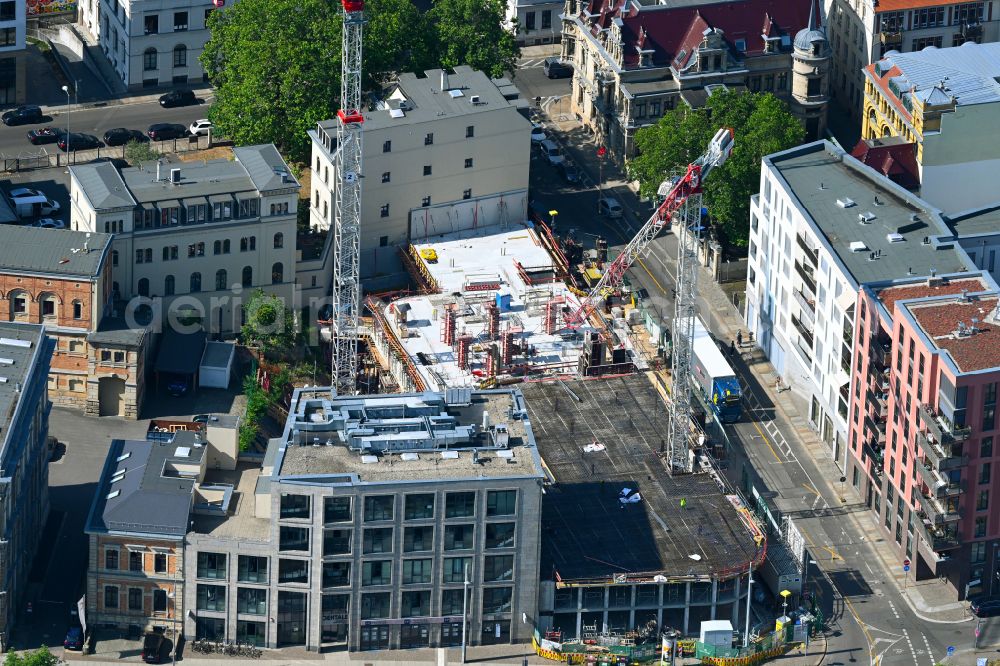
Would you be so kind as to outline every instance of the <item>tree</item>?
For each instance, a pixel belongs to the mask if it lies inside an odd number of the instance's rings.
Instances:
[[[493,77],[500,77],[514,71],[517,60],[520,56],[520,49],[516,41],[517,23],[506,18],[506,3],[502,0],[436,0],[428,15],[434,30],[438,59],[441,66],[451,68],[464,64],[480,70]]]
[[[241,340],[246,345],[263,347],[265,351],[280,354],[289,350],[294,343],[295,338],[293,313],[285,307],[284,301],[276,296],[267,294],[260,288],[252,293],[244,306],[245,312],[245,322],[240,331]]]
[[[160,158],[160,154],[150,146],[148,142],[141,142],[134,140],[130,140],[125,146],[123,154],[125,159],[132,165],[136,165],[143,162],[151,162]]]
[[[693,111],[683,106],[666,113],[657,124],[637,131],[634,142],[640,154],[627,165],[630,177],[639,180],[641,193],[645,196],[654,196],[661,181],[673,172],[683,168],[703,152],[719,127],[730,127],[734,130],[735,144],[731,157],[705,183],[705,198],[708,210],[723,240],[734,246],[745,247],[748,243],[750,198],[759,188],[761,157],[793,147],[801,143],[805,136],[804,126],[790,112],[786,104],[769,93],[752,93],[727,90],[714,93],[710,96],[704,109]]]
[[[216,90],[215,100],[208,114],[219,132],[231,138],[237,145],[272,142],[296,160],[308,162],[309,142],[307,131],[336,113],[340,95],[342,13],[340,3],[327,0],[243,0],[223,10],[212,12],[209,21],[211,36],[199,58]],[[394,70],[424,65],[429,53],[421,15],[409,0],[369,0],[366,4],[364,67],[367,87],[385,79]]]
[[[4,661],[4,666],[55,666],[59,661],[57,657],[51,653],[48,647],[43,645],[39,649],[26,651],[19,653],[12,650],[7,652]]]

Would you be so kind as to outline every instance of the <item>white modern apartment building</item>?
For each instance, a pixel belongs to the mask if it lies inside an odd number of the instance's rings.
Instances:
[[[123,306],[134,297],[148,298],[162,306],[162,314],[179,311],[200,319],[206,331],[229,334],[242,324],[241,306],[250,292],[259,288],[284,299],[290,308],[295,304],[296,212],[299,186],[273,144],[233,148],[233,158],[165,166],[150,164],[120,170],[108,162],[71,166],[71,226],[76,230],[114,234],[111,256],[115,302]]]
[[[26,90],[25,69],[26,19],[26,3],[22,0],[0,0],[0,105],[13,105],[25,101]]]
[[[160,86],[179,85],[204,81],[205,72],[198,59],[211,34],[206,25],[211,12],[226,6],[226,0],[79,0],[79,22],[100,44],[103,52],[116,72],[129,89],[151,88]]]
[[[975,265],[956,243],[938,210],[827,142],[822,140],[763,158],[760,193],[752,197],[745,318],[749,330],[774,367],[783,384],[809,400],[809,420],[830,447],[839,465],[844,463],[855,342],[854,338],[857,297],[862,285],[887,285],[898,279],[976,269]]]
[[[527,215],[531,126],[526,114],[527,101],[521,99],[518,89],[507,79],[491,79],[483,73],[461,65],[450,74],[434,69],[419,77],[413,73],[403,74],[384,91],[372,110],[364,112],[364,167],[362,197],[361,277],[371,289],[378,279],[392,279],[403,271],[398,252],[413,240],[476,227],[523,221]],[[328,120],[311,130],[313,166],[310,225],[324,232],[333,224],[336,150],[336,120]],[[329,261],[325,262],[327,273],[318,281],[324,290],[330,285]]]
[[[564,4],[562,0],[508,0],[507,9],[507,20],[517,22],[517,40],[520,46],[529,46],[559,43],[561,36],[561,21],[560,16]]]

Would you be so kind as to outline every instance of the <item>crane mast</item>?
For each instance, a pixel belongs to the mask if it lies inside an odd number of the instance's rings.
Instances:
[[[701,236],[702,183],[712,169],[723,164],[731,153],[734,140],[732,130],[723,128],[716,132],[705,153],[687,167],[683,177],[662,183],[659,194],[665,198],[650,218],[605,271],[601,278],[573,313],[567,316],[569,326],[580,326],[596,310],[601,300],[621,287],[625,274],[635,261],[647,254],[651,243],[673,218],[677,218],[678,247],[675,307],[672,329],[672,396],[670,410],[670,431],[668,461],[671,473],[691,472],[688,441],[691,412],[689,379],[693,352],[693,319],[696,314],[697,252]]]
[[[364,0],[341,0],[343,11],[341,103],[337,116],[336,182],[334,196],[334,267],[332,285],[332,383],[339,395],[352,395],[356,391],[358,318],[360,311],[360,235],[363,120],[361,100],[362,38],[364,19]]]

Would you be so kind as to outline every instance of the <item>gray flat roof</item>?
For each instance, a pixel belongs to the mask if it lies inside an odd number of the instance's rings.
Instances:
[[[131,195],[125,182],[118,170],[111,162],[97,162],[80,165],[73,165],[69,167],[71,174],[76,178],[89,201],[95,210],[136,206],[137,201]]]
[[[554,483],[547,484],[542,504],[542,571],[555,571],[561,580],[612,580],[615,574],[661,574],[669,577],[706,576],[742,565],[742,573],[758,553],[758,545],[728,498],[708,474],[669,475],[660,454],[669,432],[667,409],[655,388],[644,374],[617,378],[525,383],[522,388],[540,455]],[[618,498],[625,488],[638,492],[642,501],[622,506]],[[594,444],[604,447],[588,452],[583,447]]]
[[[0,322],[0,401],[0,430],[3,434],[2,447],[0,451],[0,464],[5,465],[0,471],[0,476],[6,477],[13,475],[13,470],[6,469],[9,439],[14,429],[10,426],[22,394],[22,387],[26,386],[34,365],[39,362],[38,356],[40,348],[44,349],[46,345],[52,346],[52,341],[44,336],[43,327],[39,325],[8,322]],[[49,359],[45,358],[43,367],[47,367]]]
[[[159,535],[180,539],[186,533],[192,502],[192,493],[197,477],[171,473],[169,463],[200,467],[206,447],[195,445],[194,433],[180,431],[168,442],[156,442],[132,440],[113,440],[95,493],[86,532],[117,532]]]
[[[897,51],[890,51],[872,66],[882,76],[897,67],[899,73],[891,76],[904,98],[912,96],[922,99],[929,99],[933,105],[948,104],[953,97],[958,105],[1000,102],[1000,43],[988,43],[980,44],[970,41],[959,46],[942,48],[925,48],[919,51],[901,53]]]
[[[98,275],[108,252],[112,236],[107,234],[6,225],[0,225],[0,271],[29,272],[90,278]]]
[[[169,328],[164,331],[154,366],[156,372],[184,375],[193,375],[198,372],[199,364],[203,354],[208,334],[204,331],[184,333]]]
[[[256,145],[237,147],[233,149],[235,158],[244,168],[257,189],[262,192],[283,189],[291,187],[299,188],[299,183],[292,175],[284,161],[273,144]]]
[[[946,219],[947,224],[959,238],[981,235],[993,235],[1000,234],[1000,206],[994,206],[975,211],[962,213]]]
[[[100,345],[107,344],[136,347],[142,344],[148,330],[145,326],[131,327],[124,317],[103,317],[97,331],[88,334],[87,338],[88,342]]]
[[[199,162],[185,162],[178,165],[170,164],[161,168],[161,180],[156,182],[156,169],[155,164],[123,169],[121,174],[134,198],[140,203],[156,202],[165,200],[228,194],[238,192],[256,193],[256,187],[241,164],[224,158]],[[180,168],[181,180],[176,186],[169,181],[171,168]]]
[[[829,142],[819,141],[763,158],[775,167],[795,198],[857,283],[881,282],[907,276],[911,269],[914,275],[926,275],[933,269],[942,274],[974,269],[965,252],[961,250],[937,210],[851,157]],[[891,243],[889,234],[899,233],[904,240]],[[864,243],[864,250],[852,251],[851,243]],[[870,222],[862,224],[858,215],[872,215]],[[844,208],[837,201],[852,200],[855,205]],[[880,257],[872,261],[869,253],[881,251]],[[924,244],[924,237],[929,237],[930,243]]]
[[[232,359],[235,352],[235,346],[233,343],[212,341],[206,343],[204,352],[201,361],[201,365],[216,368],[223,368],[227,367]]]

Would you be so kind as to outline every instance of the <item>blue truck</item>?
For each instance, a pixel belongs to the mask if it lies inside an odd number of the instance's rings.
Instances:
[[[691,379],[702,400],[713,412],[722,423],[734,423],[740,420],[741,412],[741,388],[735,373],[722,352],[700,319],[696,316],[694,320],[693,353]]]

